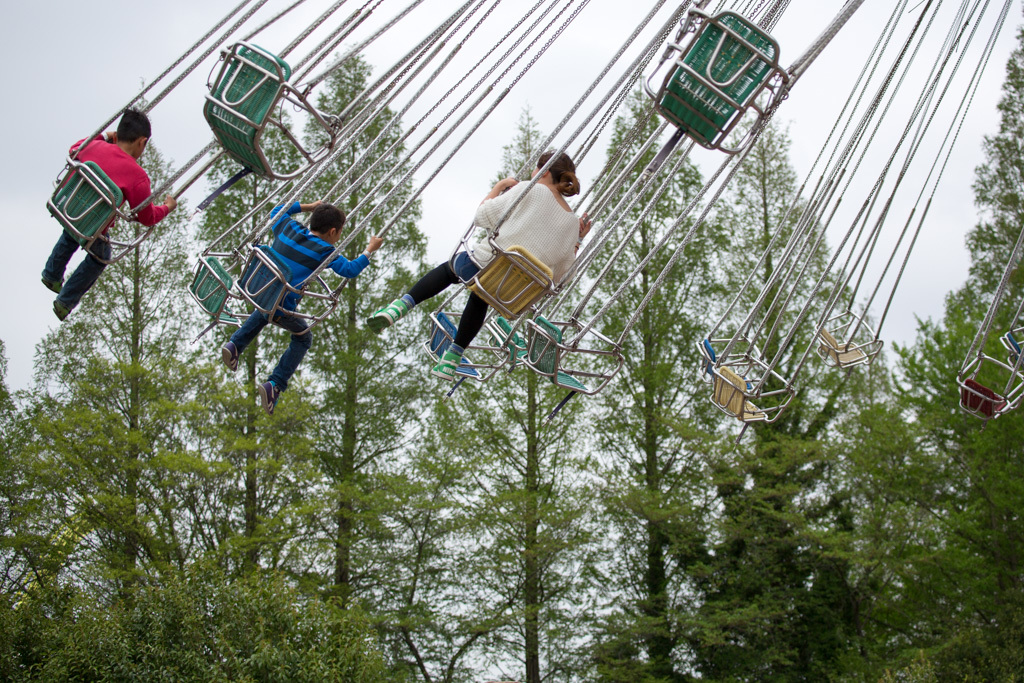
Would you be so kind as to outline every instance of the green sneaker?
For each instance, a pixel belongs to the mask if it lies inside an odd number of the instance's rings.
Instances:
[[[409,307],[407,303],[401,299],[397,299],[390,304],[376,311],[373,316],[366,319],[367,326],[375,333],[379,333],[399,320],[409,311]]]
[[[454,381],[455,377],[456,371],[461,361],[461,355],[455,353],[451,351],[446,351],[440,362],[432,368],[431,373],[432,374],[448,381]]]
[[[66,306],[58,300],[54,300],[53,305],[53,311],[60,321],[64,321],[71,311],[71,309]]]
[[[49,281],[44,276],[41,280],[43,285],[48,289],[56,294],[60,294],[63,285],[63,281]]]

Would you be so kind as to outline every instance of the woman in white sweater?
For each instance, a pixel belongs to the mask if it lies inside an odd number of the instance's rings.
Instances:
[[[519,244],[551,268],[554,282],[559,282],[570,270],[580,243],[590,230],[591,224],[585,213],[581,219],[573,213],[565,198],[579,193],[580,188],[572,159],[561,153],[532,187],[513,178],[506,178],[496,183],[477,209],[474,224],[493,233],[500,219],[519,197],[526,193],[499,228],[496,243],[503,248]],[[367,319],[368,326],[377,333],[393,324],[417,304],[438,294],[450,285],[468,281],[495,257],[486,236],[467,251],[460,251],[454,258],[454,268],[446,261],[428,273],[405,294]],[[482,327],[487,313],[487,303],[472,292],[461,317],[455,339],[431,373],[452,381],[464,351]],[[553,155],[547,152],[540,157],[534,177]]]

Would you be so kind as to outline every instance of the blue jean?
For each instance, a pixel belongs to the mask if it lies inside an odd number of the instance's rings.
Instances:
[[[274,318],[274,323],[287,330],[292,332],[290,344],[280,359],[269,378],[281,391],[285,390],[289,381],[312,344],[312,334],[304,320],[295,316],[278,312]],[[268,323],[268,317],[258,310],[253,312],[230,338],[240,353],[249,345]]]
[[[94,258],[93,254],[103,259],[110,259],[111,249],[109,243],[104,240],[97,240],[93,244],[88,255],[84,259],[61,289],[57,299],[70,310],[76,307],[84,295],[95,283],[106,266],[106,264]],[[42,277],[51,282],[61,282],[68,263],[80,245],[65,230],[61,235],[53,249],[42,272]]]

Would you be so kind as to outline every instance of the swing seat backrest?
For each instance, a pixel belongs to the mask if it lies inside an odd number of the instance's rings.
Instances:
[[[496,249],[494,259],[475,275],[467,285],[468,289],[485,301],[502,315],[508,318],[516,317],[546,294],[551,291],[552,270],[522,246],[516,245],[503,249]]]
[[[818,332],[823,342],[820,346],[821,351],[827,355],[838,366],[843,367],[857,363],[864,359],[866,354],[861,349],[856,347],[850,348],[849,344],[841,344],[827,329],[823,328]]]
[[[514,346],[520,352],[524,352],[526,344],[522,337],[517,332],[513,332],[510,322],[502,316],[496,316],[495,321],[498,326],[503,332],[505,336],[505,340],[504,344]]]
[[[436,324],[429,340],[428,347],[435,360],[439,361],[452,343],[457,332],[457,327],[443,311],[438,311],[435,315]],[[464,355],[462,361],[456,370],[456,374],[475,378],[479,378],[479,374],[475,368],[469,366],[469,362]]]
[[[437,324],[433,329],[430,340],[429,348],[436,360],[439,360],[447,350],[455,336],[457,331],[456,327],[449,317],[443,312],[439,311],[436,315],[436,320]]]
[[[961,405],[970,412],[978,414],[988,418],[992,418],[1006,407],[1007,402],[1002,396],[971,378],[967,378],[961,387]]]
[[[751,384],[728,367],[723,366],[716,370],[715,375],[713,396],[716,403],[730,414],[744,421],[754,421],[767,419],[765,413],[748,401],[745,391],[751,390]]]
[[[1016,366],[1021,353],[1021,347],[1011,330],[999,338],[1004,347],[1008,352],[1008,357],[1009,365]]]
[[[709,376],[713,376],[713,368],[716,361],[716,354],[712,345],[709,339],[704,339],[702,342],[702,346],[705,357],[705,361],[703,364],[703,372]]]
[[[225,306],[233,280],[217,257],[211,256],[198,264],[190,290],[196,300],[210,316],[217,320],[228,323],[236,323],[237,319],[225,311]]]
[[[85,244],[95,235],[112,222],[123,200],[121,191],[96,163],[91,161],[79,162],[70,160],[64,177],[47,203],[48,210],[78,242]]]
[[[286,62],[258,46],[239,43],[232,47],[211,90],[204,108],[204,115],[217,139],[231,157],[246,167],[263,176],[274,175],[258,144],[270,113],[278,101],[291,74],[291,68]]]
[[[542,316],[537,316],[534,321],[536,325],[545,334],[539,334],[531,330],[532,342],[529,347],[529,356],[530,364],[543,374],[553,377],[556,372],[558,356],[558,346],[562,339],[562,331]]]
[[[563,337],[562,330],[542,316],[537,316],[533,322],[546,334],[532,333],[534,338],[529,352],[531,365],[550,379],[555,384],[560,387],[583,393],[587,393],[587,387],[570,374],[558,369],[559,350],[558,346],[561,342]]]
[[[273,312],[282,302],[286,292],[285,284],[291,280],[291,270],[268,245],[259,245],[252,253],[246,268],[238,283],[245,296],[261,310]],[[261,252],[264,258],[259,257]]]
[[[688,68],[679,65],[672,75],[659,106],[673,123],[683,128],[702,145],[711,146],[717,143],[719,135],[725,131],[734,115],[749,105],[774,72],[779,50],[773,38],[739,15],[731,12],[723,12],[707,20],[699,29],[681,60]]]
[[[491,335],[495,346],[502,348],[508,352],[509,356],[509,360],[514,368],[520,358],[524,357],[527,353],[526,347],[526,343],[518,332],[514,332],[511,324],[507,319],[501,316],[495,316],[493,323],[496,330],[492,328]]]

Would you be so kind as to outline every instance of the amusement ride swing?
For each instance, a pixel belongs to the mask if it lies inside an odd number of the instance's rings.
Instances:
[[[339,287],[332,287],[319,276],[323,268],[318,268],[298,287],[290,283],[290,272],[269,247],[260,242],[273,223],[254,217],[277,197],[285,197],[283,204],[290,205],[332,165],[353,140],[364,133],[386,101],[388,92],[406,87],[403,79],[411,68],[425,57],[432,60],[438,53],[429,51],[450,30],[454,33],[464,25],[465,19],[452,30],[453,25],[475,3],[471,1],[463,4],[426,38],[413,48],[374,84],[368,87],[338,116],[331,118],[347,122],[345,128],[322,148],[330,152],[307,164],[298,174],[290,173],[270,194],[207,247],[196,266],[191,292],[193,297],[212,318],[212,323],[204,332],[219,324],[239,325],[243,317],[227,308],[229,300],[244,302],[271,317],[282,308],[286,295],[299,292],[322,304],[322,310],[313,314],[295,312],[291,314],[310,320],[313,326],[327,316],[337,303],[344,281]],[[313,79],[306,89],[323,80],[415,6],[415,2],[383,28],[338,59],[323,73]],[[242,275],[237,284],[237,294],[233,289],[234,283],[222,259],[239,266]],[[339,38],[321,42],[318,51],[333,48]],[[335,248],[335,257],[348,245],[354,235],[350,235]],[[238,242],[236,234],[246,225],[253,226]],[[475,0],[476,7],[470,12],[469,17],[485,4],[485,0]],[[230,77],[232,73],[226,64],[221,71],[222,77]],[[262,128],[249,137],[259,140]],[[361,104],[363,109],[354,115],[349,114]],[[371,100],[368,95],[377,90],[381,91]],[[255,156],[265,158],[262,151],[256,150]],[[219,82],[212,87],[214,93],[220,89]],[[392,82],[380,87],[397,73]],[[346,194],[361,183],[361,178]],[[320,122],[326,117],[314,117]],[[377,138],[382,138],[389,126]],[[271,121],[263,120],[264,127]],[[208,96],[207,112],[211,101]],[[324,267],[332,260],[326,259]]]
[[[211,143],[187,165],[174,174],[168,181],[137,206],[122,209],[124,198],[120,191],[97,164],[77,161],[77,150],[70,155],[64,168],[54,183],[56,189],[47,203],[47,209],[67,233],[89,251],[96,242],[102,241],[110,244],[111,254],[109,259],[94,257],[107,264],[116,262],[138,247],[153,232],[151,227],[134,235],[118,228],[118,223],[125,226],[134,223],[138,212],[152,203],[153,199],[166,193],[199,158],[216,146]],[[215,44],[185,66],[183,71],[150,100],[145,99],[156,85],[163,82],[205,42],[233,18],[240,14],[253,0],[243,0],[138,94],[84,140],[92,140],[109,128],[123,110],[145,102],[144,113],[148,113],[214,50],[216,45],[222,43],[268,1],[259,0],[218,37]],[[194,178],[171,193],[176,199],[194,182]],[[114,234],[104,232],[109,226]],[[122,230],[128,236],[121,237]]]
[[[451,395],[467,376],[484,382],[505,366],[510,371],[521,365],[526,365],[551,380],[555,385],[569,388],[575,393],[596,393],[613,377],[621,362],[617,349],[599,351],[576,348],[579,352],[606,356],[614,358],[612,371],[597,374],[584,370],[569,371],[556,367],[558,351],[552,345],[536,344],[531,334],[525,340],[517,330],[524,323],[529,331],[543,326],[561,342],[561,331],[540,314],[552,295],[561,290],[564,283],[553,282],[551,270],[535,256],[515,244],[503,248],[497,241],[502,223],[515,208],[513,203],[486,237],[489,247],[496,256],[466,286],[488,303],[492,309],[484,325],[485,334],[466,349],[493,359],[488,363],[477,355],[474,363],[465,359],[457,373],[458,379],[447,395]],[[576,159],[581,160],[601,131],[612,120],[614,111],[624,102],[631,82],[635,81],[646,61],[663,38],[659,35],[627,69],[594,110],[599,111],[617,95]],[[432,358],[439,358],[454,338],[458,314],[444,310],[460,295],[456,290],[430,316],[430,330],[424,348]],[[653,8],[558,126],[540,146],[542,150],[550,145],[572,115],[595,90],[599,84],[660,8],[660,3]],[[451,258],[467,248],[477,229],[472,224],[452,252]],[[570,137],[570,142],[578,137],[596,117],[592,112]],[[559,153],[564,152],[564,144],[539,171],[531,184],[544,173]],[[580,378],[599,378],[600,385],[588,390]],[[526,320],[524,315],[529,310],[538,315],[532,320]],[[585,194],[577,203],[575,213],[586,198]],[[578,277],[585,265],[574,267]]]
[[[570,392],[552,415],[573,395],[599,393],[622,368],[624,339],[706,219],[782,101],[864,0],[849,0],[804,54],[788,68],[780,67],[780,47],[768,32],[786,9],[789,1],[733,3],[733,9],[711,12],[704,1],[682,4],[559,149],[582,139],[576,161],[586,156],[638,81],[652,100],[651,113],[663,121],[645,141],[634,138],[646,123],[638,120],[622,145],[640,144],[635,156],[614,155],[573,210],[587,206],[597,228],[564,282],[557,282],[542,261],[522,248],[498,246],[503,217],[487,238],[497,257],[465,284],[492,308],[478,341],[469,348],[457,375],[481,380],[524,366]],[[316,313],[294,313],[314,325],[332,312],[347,281],[333,287],[320,276],[329,258],[300,285],[290,285],[290,273],[263,241],[274,221],[264,218],[271,203],[289,205],[303,195],[407,88],[416,90],[323,198],[343,201],[362,188],[366,194],[349,213],[357,227],[385,218],[383,237],[589,1],[568,1],[548,20],[559,3],[540,0],[415,123],[381,154],[378,144],[450,63],[501,0],[467,0],[338,113],[317,111],[311,100],[314,88],[423,1],[414,0],[388,22],[317,74],[313,73],[385,0],[370,0],[354,11],[292,67],[285,59],[345,3],[336,1],[277,54],[252,42],[261,31],[305,2],[298,0],[240,39],[234,36],[268,0],[245,0],[128,104],[136,104],[223,27],[232,24],[145,107],[147,112],[220,46],[220,66],[212,68],[203,113],[216,138],[164,184],[168,188],[192,171],[173,196],[179,196],[226,154],[243,168],[207,201],[249,172],[272,183],[267,196],[206,247],[196,265],[191,294],[215,324],[239,325],[243,317],[232,302],[250,306],[273,318],[288,293],[304,294],[317,303]],[[790,325],[783,322],[824,243],[824,235],[886,114],[879,106],[909,50],[921,49],[911,42],[933,3],[928,0],[912,33],[859,123],[853,118],[908,1],[898,1],[846,103],[857,99],[814,191],[795,221],[774,271],[733,335],[720,335],[764,261],[782,239],[786,216],[732,304],[700,345],[702,375],[711,385],[714,406],[743,423],[775,421],[796,394],[794,382],[812,352],[826,365],[845,370],[872,363],[882,348],[880,332],[893,298],[873,330],[867,314],[908,233],[916,205],[865,305],[854,305],[894,197],[976,31],[990,0],[964,0],[936,65],[900,140],[834,255]],[[122,242],[101,233],[116,217],[127,223],[142,206],[122,209],[119,195],[95,164],[81,164],[71,157],[48,207],[67,232],[85,245],[108,238],[116,262],[150,234]],[[1008,354],[1007,363],[983,352],[1010,266],[958,380],[964,409],[987,419],[1017,406],[1024,391],[1020,344],[1024,340],[1023,303],[1000,339]],[[724,161],[676,220],[592,316],[583,318],[598,289],[695,145],[726,153]],[[595,326],[644,269],[672,244],[673,253],[616,340],[603,335]],[[430,315],[426,353],[439,359],[454,337],[458,315],[448,310],[460,292],[455,290]],[[536,18],[426,134],[405,151],[404,142],[535,14]],[[788,378],[779,373],[780,360],[792,350],[799,325],[811,317],[812,301],[834,277],[825,305],[814,322],[814,336]],[[665,2],[660,0],[544,143],[548,147]],[[461,128],[462,137],[398,209],[390,206],[400,188]],[[264,135],[273,128],[293,149],[299,165],[279,169],[262,149]],[[279,112],[290,104],[320,131],[309,149],[291,133]],[[975,72],[972,89],[955,116],[961,126],[1009,4],[1008,0]],[[929,174],[934,194],[957,137],[948,132]],[[898,152],[909,138],[909,150],[891,194],[883,200],[880,189]],[[988,389],[977,374],[992,366],[1008,376],[1000,392]],[[929,197],[891,290],[895,293],[928,211]],[[640,164],[670,127],[675,132],[640,174]],[[365,227],[358,227],[335,246],[337,257]],[[956,65],[936,98],[946,66],[958,49]],[[498,85],[523,60],[529,61],[503,90]],[[493,101],[474,122],[469,117],[494,92]],[[452,254],[464,248],[476,230],[470,226]],[[381,170],[401,144],[404,152],[398,163]],[[610,250],[600,273],[589,274],[595,261]],[[661,49],[664,54],[645,80],[642,74]],[[883,208],[869,230],[869,216],[879,199]],[[846,251],[845,265],[834,276],[831,269]],[[568,299],[578,290],[582,297],[574,306]],[[638,213],[630,227],[622,218]],[[378,168],[384,177],[369,180]]]
[[[870,364],[882,347],[879,333],[927,213],[930,197],[905,255],[876,332],[870,330],[865,316],[894,260],[916,211],[916,204],[862,312],[855,312],[852,306],[891,203],[920,144],[925,130],[935,117],[983,15],[975,15],[981,4],[964,2],[944,45],[942,58],[935,64],[904,130],[903,136],[883,167],[879,177],[839,247],[787,333],[779,331],[780,321],[801,280],[805,278],[813,254],[820,252],[825,230],[842,198],[843,191],[835,194],[855,145],[862,144],[862,153],[847,181],[855,174],[875,133],[865,137],[868,115],[855,129],[832,171],[823,177],[794,229],[779,266],[759,295],[753,310],[732,338],[714,339],[715,333],[739,300],[740,295],[701,345],[702,368],[714,386],[713,401],[721,410],[745,422],[775,420],[795,394],[793,382],[813,348],[827,365],[843,369]],[[864,222],[815,326],[817,338],[800,357],[790,379],[782,378],[776,371],[781,358],[793,343],[798,326],[809,316],[814,299],[861,218]],[[969,97],[961,102],[917,200],[919,204],[930,181],[932,198],[942,174],[942,169],[931,179],[942,156],[944,169],[957,136],[948,131],[960,130],[980,74],[988,60],[995,39],[1004,22],[1009,3],[1005,4],[975,70]],[[855,260],[854,255],[873,205],[880,197],[880,188],[898,152],[909,138],[907,155],[894,186]],[[883,95],[913,39],[912,33],[867,112],[874,117]],[[767,358],[756,348],[760,340],[779,340],[777,354]],[[952,55],[959,45],[961,52],[938,97],[939,86]],[[755,314],[774,292],[774,297],[758,326],[753,325]],[[849,302],[842,312],[833,313],[838,299],[845,293],[849,293]],[[849,283],[858,267],[861,273],[851,291]],[[973,22],[974,28],[965,42],[962,31]],[[762,386],[773,380],[776,387],[766,392]],[[729,374],[715,372],[723,366],[733,371]],[[826,213],[830,216],[823,226],[817,223]],[[879,43],[889,42],[884,29]],[[772,250],[778,231],[764,255]],[[757,404],[768,396],[769,406]],[[878,116],[877,132],[885,110]],[[893,17],[903,9],[898,4]],[[830,211],[827,204],[834,200],[835,204]],[[923,12],[914,32],[925,17]],[[909,134],[916,123],[917,131]]]

